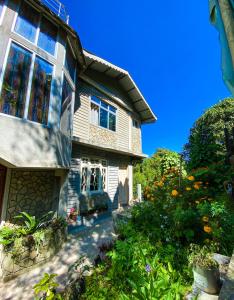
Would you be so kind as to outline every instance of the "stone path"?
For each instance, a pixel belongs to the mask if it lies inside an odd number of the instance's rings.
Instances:
[[[23,300],[34,299],[33,289],[32,288],[41,278],[45,272],[58,274],[57,280],[60,284],[64,284],[66,280],[67,271],[70,264],[74,263],[80,256],[85,255],[90,263],[93,261],[98,252],[98,246],[104,242],[115,238],[112,221],[113,219],[109,218],[89,229],[84,230],[76,235],[69,235],[67,241],[61,251],[46,264],[16,278],[6,283],[0,283],[0,300]]]

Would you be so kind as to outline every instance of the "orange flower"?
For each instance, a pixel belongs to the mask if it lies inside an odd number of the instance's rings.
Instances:
[[[190,175],[187,179],[191,181],[194,181],[195,179],[195,177],[191,175],[191,177]]]
[[[209,221],[209,217],[205,216],[203,216],[202,219],[203,222],[208,222]]]
[[[186,187],[186,191],[190,191],[191,189],[191,187]]]
[[[174,197],[178,196],[178,194],[179,194],[177,190],[172,190],[171,195]]]
[[[211,233],[212,231],[212,229],[209,225],[205,225],[203,228],[203,230],[207,233]]]
[[[196,190],[200,189],[200,186],[198,184],[195,184],[193,185],[194,189],[198,189]]]

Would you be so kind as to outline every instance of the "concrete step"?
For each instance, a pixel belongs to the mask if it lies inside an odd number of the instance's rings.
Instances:
[[[226,277],[226,278],[221,289],[220,294],[218,299],[221,300],[234,300],[234,251],[229,265],[228,270]]]

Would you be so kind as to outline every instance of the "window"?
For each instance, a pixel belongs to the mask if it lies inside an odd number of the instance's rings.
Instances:
[[[103,160],[82,158],[81,169],[81,191],[82,193],[91,192],[89,193],[96,192],[101,192],[106,191],[107,187],[107,162]]]
[[[42,18],[40,27],[40,31],[38,41],[38,46],[49,53],[53,55],[55,54],[55,50],[57,35],[57,27],[53,25],[50,21],[45,18]]]
[[[34,67],[33,78],[32,82],[31,91],[28,119],[42,124],[47,125],[48,119],[48,114],[50,97],[52,77],[53,71],[53,66],[44,60],[36,56]]]
[[[2,13],[5,0],[0,0],[0,17]]]
[[[65,76],[63,82],[62,99],[61,118],[61,122],[60,127],[63,133],[64,133],[71,136],[72,124],[72,105],[73,91],[71,87],[66,78]]]
[[[23,1],[18,14],[14,30],[19,34],[31,42],[36,44],[39,47],[52,55],[55,55],[55,51],[57,36],[57,27],[44,17],[40,17],[40,14],[30,5]],[[39,35],[37,35],[37,29],[39,26]],[[40,18],[40,22],[39,21]]]
[[[72,80],[75,81],[75,75],[76,65],[76,61],[74,57],[70,47],[68,43],[66,49],[65,68],[67,69],[67,70]]]
[[[34,10],[31,6],[24,2],[22,2],[16,22],[15,27],[15,31],[27,39],[32,42],[35,42],[37,28],[39,19],[39,15],[36,10]]]
[[[132,119],[132,121],[133,127],[138,128],[140,127],[139,123],[136,119]]]
[[[24,112],[26,99],[27,88],[29,79],[29,75],[32,58],[32,54],[28,51],[17,45],[13,43],[11,46],[3,79],[0,101],[0,112],[21,118],[25,117],[24,116]]]
[[[113,106],[109,105],[98,98],[94,96],[92,96],[91,101],[91,123],[95,125],[98,125],[105,128],[109,129],[113,131],[116,131],[116,110]]]
[[[26,118],[32,121],[47,125],[48,123],[48,117],[53,71],[53,66],[35,54],[12,42],[8,56],[6,67],[4,73],[0,99],[0,112],[21,118]],[[29,87],[30,89],[28,94]]]

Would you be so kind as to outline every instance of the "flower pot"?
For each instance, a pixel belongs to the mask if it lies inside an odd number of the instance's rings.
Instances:
[[[198,266],[194,266],[193,270],[194,280],[194,284],[201,290],[209,294],[218,294],[220,290],[221,285],[220,284],[220,276],[219,269],[215,267],[209,268],[211,269],[203,268]]]

